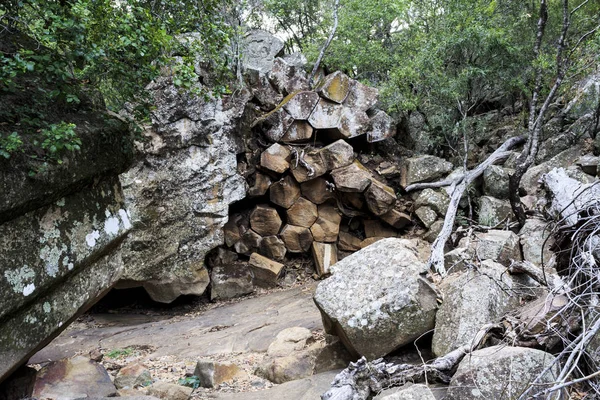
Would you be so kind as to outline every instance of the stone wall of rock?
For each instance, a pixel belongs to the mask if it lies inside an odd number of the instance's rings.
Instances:
[[[72,319],[89,307],[117,282],[124,267],[119,250],[120,244],[131,227],[131,221],[117,175],[131,162],[131,145],[126,146],[129,135],[127,129],[118,121],[89,113],[87,123],[78,124],[77,132],[83,141],[82,152],[67,154],[60,165],[49,163],[47,169],[30,175],[35,162],[17,158],[1,162],[0,178],[3,189],[0,193],[1,214],[0,225],[0,264],[2,268],[0,279],[0,360],[0,381],[66,327]]]

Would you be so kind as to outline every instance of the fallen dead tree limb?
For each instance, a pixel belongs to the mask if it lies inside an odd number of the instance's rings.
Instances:
[[[471,346],[462,346],[442,357],[437,358],[430,363],[418,365],[406,364],[397,364],[385,362],[383,358],[369,362],[363,357],[338,374],[333,382],[330,390],[321,396],[321,400],[367,400],[371,394],[376,393],[388,387],[398,386],[408,383],[426,382],[431,383],[436,382],[449,383],[451,371],[466,355],[475,350],[485,343],[488,334],[493,325],[486,325],[477,334]]]
[[[450,203],[447,211],[442,230],[432,245],[432,251],[427,265],[442,276],[446,276],[446,270],[444,264],[444,247],[453,230],[456,215],[460,200],[469,184],[470,184],[485,171],[485,169],[502,159],[506,158],[510,154],[509,150],[525,141],[525,137],[520,136],[509,139],[497,149],[484,161],[474,169],[467,172],[455,187],[452,193]]]

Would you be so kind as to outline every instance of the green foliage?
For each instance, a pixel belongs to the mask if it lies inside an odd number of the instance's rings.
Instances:
[[[80,151],[81,141],[75,131],[76,124],[61,122],[58,124],[52,124],[46,129],[42,129],[41,133],[43,140],[41,144],[41,147],[48,150],[51,158],[56,160],[60,163],[62,162],[58,158],[65,150],[70,151]]]
[[[130,348],[126,348],[122,349],[114,349],[110,351],[105,354],[108,358],[116,359],[130,356],[134,354],[134,349]]]
[[[200,388],[201,381],[199,377],[194,375],[193,376],[182,378],[178,380],[178,384],[183,386],[190,387],[196,390],[199,386]]]
[[[1,156],[7,159],[11,157],[11,154],[21,150],[23,142],[17,132],[13,132],[5,137],[0,137],[0,156]]]
[[[535,59],[532,51],[537,27],[539,2],[516,2],[491,0],[384,0],[373,2],[358,0],[340,0],[339,25],[335,37],[326,53],[324,63],[330,71],[341,70],[354,78],[379,87],[381,103],[387,111],[399,115],[407,115],[416,110],[426,115],[430,136],[429,140],[435,147],[455,146],[461,138],[454,126],[466,116],[470,117],[492,109],[514,105],[518,101],[527,102],[534,85],[533,73],[537,65],[544,71],[543,87],[549,87],[555,74],[556,66],[556,43],[560,34],[562,14],[560,1],[550,1],[548,23],[540,56]],[[266,1],[266,12],[278,22],[278,29],[290,30],[290,26],[303,28],[295,32],[303,37],[291,36],[289,42],[296,43],[313,62],[331,29],[333,0],[312,0],[310,4],[317,12],[310,11],[299,0],[280,1]],[[570,43],[575,44],[579,36],[595,27],[597,19],[589,16],[599,15],[600,2],[590,2],[572,16]],[[572,71],[588,69],[596,63],[599,53],[592,48],[597,40],[597,38],[582,45],[574,52]],[[313,13],[314,18],[302,18],[309,12]]]
[[[181,90],[199,94],[199,77],[193,67],[202,59],[205,67],[214,70],[217,79],[227,80],[231,59],[227,50],[231,31],[223,19],[222,12],[230,0],[196,0],[192,1],[160,0],[51,0],[42,2],[35,0],[7,0],[0,3],[0,95],[8,106],[0,110],[0,137],[5,137],[3,125],[23,138],[35,137],[35,133],[43,134],[42,147],[51,155],[63,151],[75,150],[81,145],[71,133],[72,129],[61,121],[67,114],[84,110],[109,108],[114,111],[120,111],[126,103],[135,104],[134,114],[138,121],[143,121],[149,114],[151,103],[144,90],[145,86],[163,71],[172,70],[176,84]],[[180,39],[181,35],[193,33],[191,44],[183,45]],[[218,81],[219,93],[227,90],[223,82]],[[3,144],[4,153],[10,153]]]

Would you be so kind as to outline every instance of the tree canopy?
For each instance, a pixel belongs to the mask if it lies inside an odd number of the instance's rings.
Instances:
[[[190,89],[198,78],[194,72],[194,59],[199,56],[223,72],[227,70],[229,54],[227,47],[232,30],[222,17],[228,5],[227,1],[219,0],[174,1],[168,0],[50,0],[41,2],[36,0],[7,0],[0,5],[0,94],[7,100],[0,114],[0,155],[7,157],[19,148],[23,135],[34,132],[45,134],[47,141],[41,140],[37,144],[53,153],[61,149],[76,149],[78,144],[73,133],[74,126],[70,121],[56,120],[55,116],[84,108],[105,106],[118,112],[127,101],[137,105],[138,117],[142,118],[148,110],[148,103],[144,101],[144,87],[159,74],[162,68],[172,67],[175,71],[174,83],[184,89]],[[194,32],[193,49],[182,45],[177,36]],[[29,96],[18,96],[30,91]]]

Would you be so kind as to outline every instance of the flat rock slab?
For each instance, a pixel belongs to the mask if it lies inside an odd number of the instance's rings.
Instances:
[[[339,371],[330,371],[311,376],[311,377],[281,384],[270,389],[255,392],[233,393],[218,393],[213,397],[209,397],[219,400],[257,400],[274,399],[297,400],[313,400],[317,399],[330,388],[331,383]]]
[[[153,319],[149,317],[123,314],[98,314],[93,316],[98,324],[109,325],[96,328],[69,328],[45,348],[32,357],[30,362],[35,363],[72,356],[78,352],[85,354],[100,346],[104,348],[123,348],[134,345],[148,345],[156,349],[145,357],[158,357],[170,355],[181,357],[205,357],[217,354],[240,352],[266,352],[269,345],[281,330],[291,327],[304,327],[311,330],[322,327],[320,314],[312,299],[315,285],[307,286],[278,292],[209,310],[202,314],[188,318],[180,317],[160,319]]]

